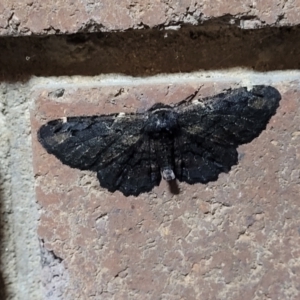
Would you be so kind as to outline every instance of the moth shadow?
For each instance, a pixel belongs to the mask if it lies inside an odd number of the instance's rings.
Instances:
[[[180,191],[178,184],[178,181],[177,183],[176,179],[169,181],[168,184],[169,189],[170,193],[175,194],[173,195],[177,195],[181,192]]]

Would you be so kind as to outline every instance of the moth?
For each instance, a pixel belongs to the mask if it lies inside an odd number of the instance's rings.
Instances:
[[[38,140],[49,153],[54,155],[63,163],[73,168],[95,171],[102,187],[112,192],[119,190],[126,196],[132,195],[136,196],[141,193],[150,191],[159,184],[162,178],[167,181],[177,179],[191,184],[198,183],[205,183],[216,180],[221,172],[229,172],[232,166],[238,163],[238,153],[236,149],[239,145],[250,142],[262,132],[278,107],[281,96],[279,92],[271,86],[257,85],[249,89],[245,87],[229,90],[214,96],[201,99],[195,99],[195,94],[176,104],[170,105],[156,103],[144,113],[123,113],[104,115],[69,117],[50,121],[41,127],[38,132]]]

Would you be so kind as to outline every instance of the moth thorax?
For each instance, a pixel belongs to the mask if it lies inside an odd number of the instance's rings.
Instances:
[[[162,107],[154,110],[150,112],[149,118],[144,128],[145,131],[150,133],[161,132],[171,132],[175,131],[178,126],[177,121],[177,113],[170,107]]]
[[[167,167],[163,169],[162,172],[162,176],[164,180],[169,181],[173,180],[175,179],[175,175],[173,171],[170,167]]]

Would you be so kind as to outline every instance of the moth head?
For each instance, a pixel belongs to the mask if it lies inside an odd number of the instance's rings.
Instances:
[[[152,133],[167,132],[171,133],[178,127],[177,118],[177,114],[171,106],[166,105],[159,103],[157,104],[156,104],[148,110],[149,116],[148,114],[148,119],[144,129],[145,129],[146,132]]]

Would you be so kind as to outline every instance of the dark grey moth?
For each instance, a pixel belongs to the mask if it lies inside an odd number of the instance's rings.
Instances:
[[[281,97],[278,91],[270,86],[258,85],[249,90],[245,87],[227,91],[212,97],[196,100],[194,95],[174,105],[168,105],[157,103],[144,113],[124,113],[94,116],[69,117],[50,121],[38,130],[38,139],[48,153],[53,154],[65,164],[74,168],[95,171],[102,187],[112,192],[119,190],[125,195],[135,195],[152,190],[153,187],[159,185],[161,178],[170,181],[176,178],[190,184],[207,182],[217,180],[219,173],[229,171],[238,161],[238,154],[236,148],[241,144],[248,143],[258,136],[275,113]]]

